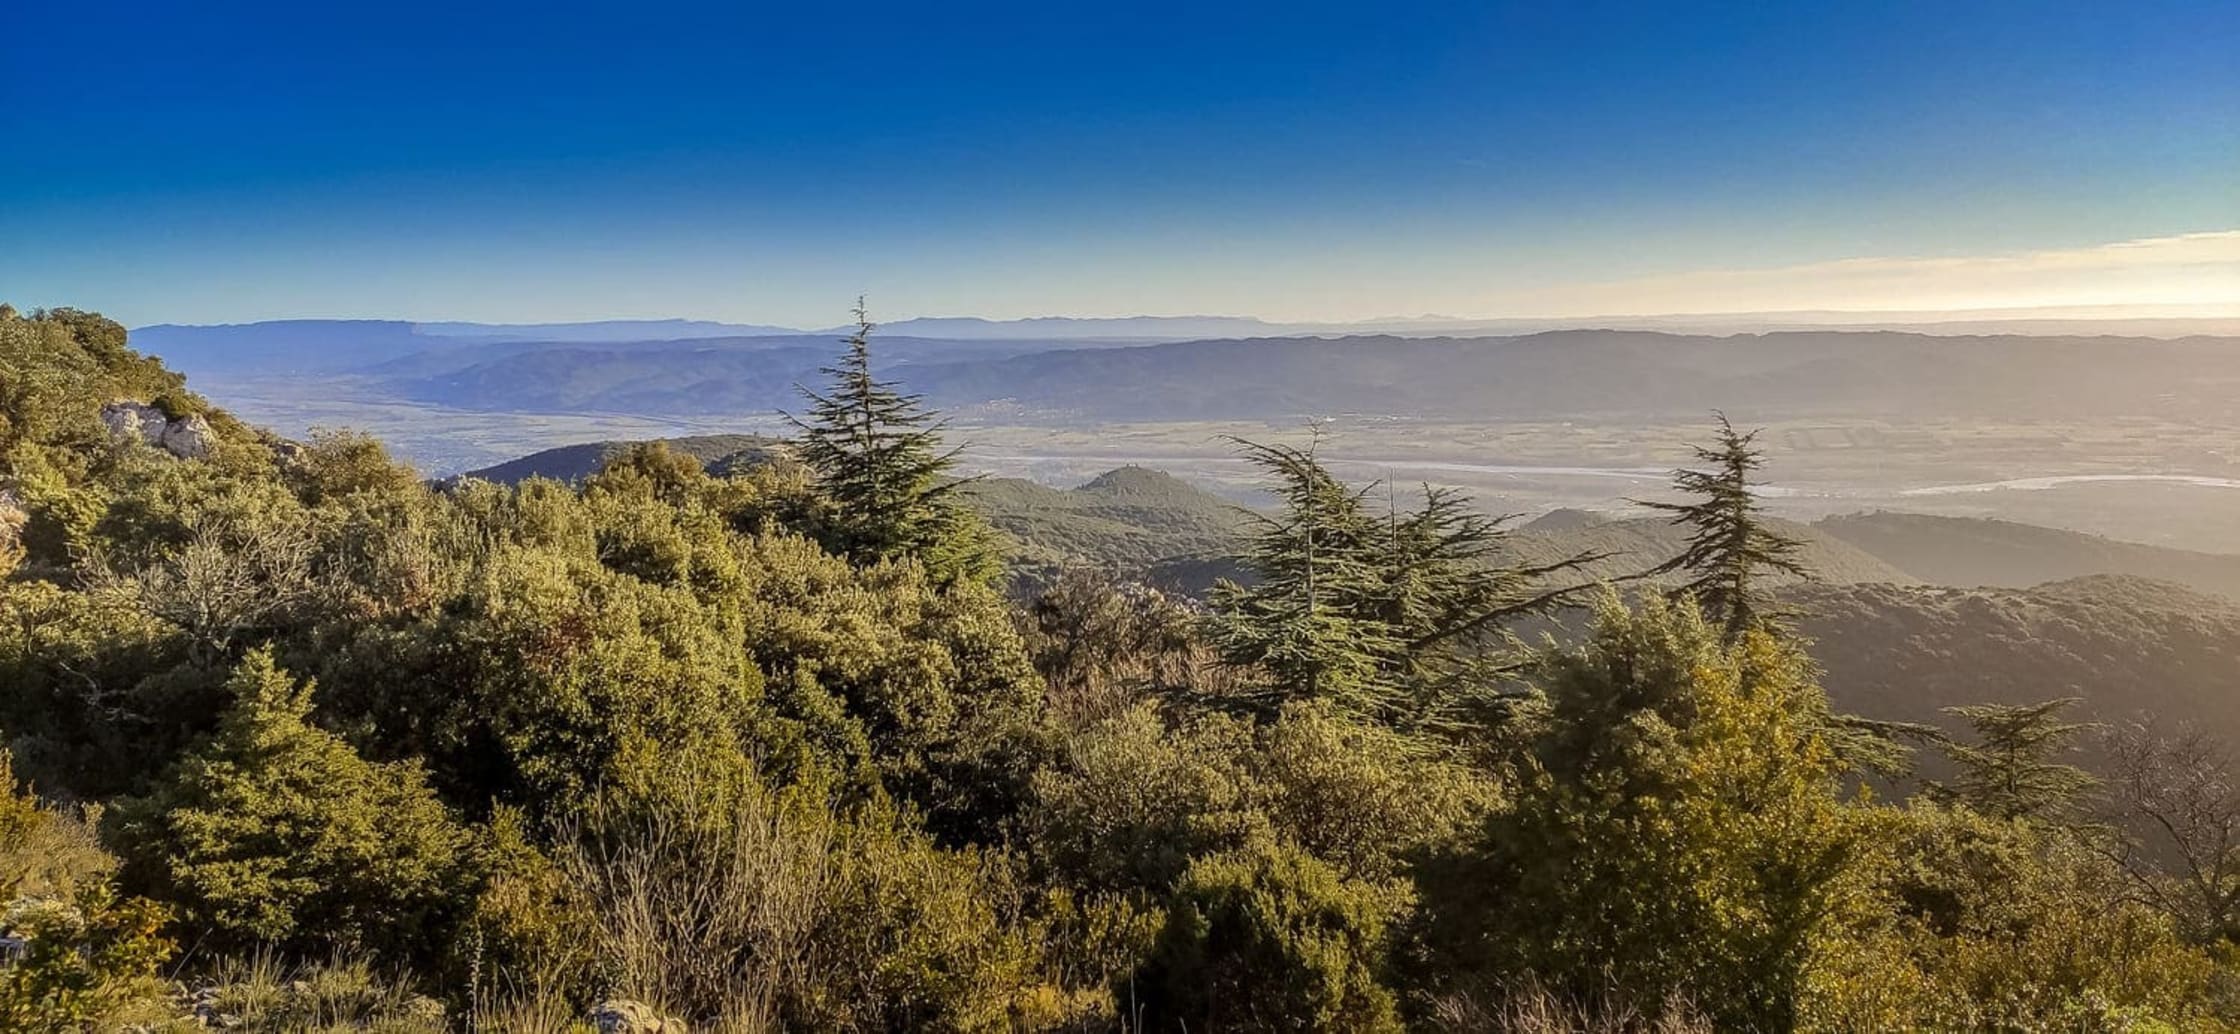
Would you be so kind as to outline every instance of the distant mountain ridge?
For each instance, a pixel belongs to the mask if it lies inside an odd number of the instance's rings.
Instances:
[[[1349,322],[1285,321],[1222,315],[1090,317],[1052,316],[1004,319],[963,316],[906,318],[881,326],[886,335],[968,341],[1002,341],[1051,348],[1267,337],[1465,337],[1520,336],[1559,330],[1638,330],[1688,334],[1723,334],[1841,330],[1890,330],[1936,335],[2127,335],[2168,338],[2192,335],[2240,335],[2240,316],[2169,316],[2147,308],[2132,316],[2120,310],[2020,310],[1964,312],[1794,312],[1484,319],[1427,315],[1389,317]],[[134,345],[191,372],[330,372],[367,366],[419,351],[442,351],[470,343],[620,344],[756,337],[836,337],[853,329],[847,326],[811,328],[687,319],[615,319],[572,322],[508,323],[379,319],[290,319],[234,324],[199,325],[159,323],[134,329]]]
[[[2240,420],[2240,338],[2147,339],[2004,336],[1953,338],[1879,332],[1791,332],[1717,337],[1641,331],[1555,331],[1514,338],[1284,337],[1101,346],[889,336],[874,347],[882,368],[937,407],[957,411],[990,404],[1036,420],[1186,420],[1376,413],[1428,418],[1546,419],[1619,414],[1700,415],[1707,399],[1760,420],[1772,414],[1966,415],[2026,419],[2101,414]],[[458,343],[363,370],[377,389],[404,400],[486,411],[583,411],[697,415],[762,412],[795,404],[793,384],[814,381],[832,346],[829,339],[805,335],[606,345]]]
[[[2120,541],[2100,536],[1997,519],[1948,517],[1896,512],[1879,512],[1824,518],[1812,526],[1875,555],[1919,580],[1941,585],[2022,588],[2094,575],[2121,575],[2161,580],[2240,601],[2240,557]]]

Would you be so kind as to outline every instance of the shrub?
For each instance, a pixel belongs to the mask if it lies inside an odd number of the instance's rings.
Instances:
[[[101,1026],[123,1010],[161,996],[155,970],[173,948],[160,933],[166,912],[150,901],[118,898],[105,881],[78,886],[68,897],[24,897],[9,903],[0,915],[0,934],[23,941],[21,957],[0,967],[0,1030],[30,1034],[63,1034]]]
[[[1762,631],[1748,631],[1730,648],[1691,606],[1672,608],[1653,600],[1636,614],[1609,602],[1581,647],[1549,653],[1536,675],[1548,698],[1545,723],[1524,758],[1514,806],[1491,821],[1473,858],[1433,879],[1432,938],[1459,972],[1535,978],[1564,1000],[1589,1003],[1623,995],[1622,1004],[1650,1010],[1677,996],[1699,1002],[1722,1029],[1786,1029],[1794,1025],[1798,987],[1819,944],[1861,907],[1857,822],[1837,798],[1838,762],[1826,738],[1823,700],[1798,649]]]
[[[1164,928],[1133,990],[1143,996],[1147,1030],[1297,1031],[1302,1030],[1399,1031],[1395,997],[1380,978],[1386,962],[1388,926],[1409,899],[1402,887],[1345,880],[1336,870],[1299,850],[1262,843],[1192,864],[1170,901]]]
[[[1161,898],[1195,858],[1239,847],[1265,828],[1266,818],[1256,807],[1258,791],[1240,762],[1249,751],[1252,730],[1242,723],[1219,717],[1202,718],[1171,731],[1152,707],[1145,703],[1073,736],[1059,763],[1039,772],[1034,781],[1036,805],[1030,817],[1030,844],[1055,877],[1084,890],[1144,891]]]
[[[211,936],[218,947],[272,943],[295,949],[370,949],[397,958],[421,956],[443,942],[444,913],[467,884],[465,833],[451,822],[413,764],[368,764],[337,737],[308,723],[311,686],[297,686],[275,666],[269,650],[257,650],[240,663],[228,685],[236,698],[214,739],[175,766],[152,795],[119,808],[130,874],[180,906],[189,928]]]

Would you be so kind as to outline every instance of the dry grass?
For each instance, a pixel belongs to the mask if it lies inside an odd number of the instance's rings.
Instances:
[[[588,812],[557,858],[562,871],[591,904],[598,923],[610,992],[694,1020],[693,1029],[748,1033],[775,1029],[781,996],[816,979],[808,966],[816,923],[823,913],[833,879],[836,827],[829,814],[775,797],[756,785],[729,785],[687,776],[684,792],[663,795],[659,803],[635,808],[606,800]]]
[[[1507,989],[1453,992],[1437,998],[1432,1005],[1430,1018],[1435,1028],[1460,1034],[1712,1034],[1714,1027],[1684,1000],[1667,1000],[1648,1012],[1612,997],[1588,1002],[1569,1001],[1533,984],[1526,984]]]
[[[450,1028],[440,1004],[410,991],[402,982],[385,979],[362,961],[339,960],[322,965],[290,966],[268,953],[228,960],[219,966],[213,980],[193,997],[226,1029],[257,1034],[324,1034],[328,1032],[376,1032],[380,1034],[447,1034]]]

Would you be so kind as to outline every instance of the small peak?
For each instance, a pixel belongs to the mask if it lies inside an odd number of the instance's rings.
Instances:
[[[1135,465],[1128,465],[1108,471],[1079,486],[1075,491],[1120,495],[1163,495],[1193,491],[1187,483],[1165,472]]]
[[[1610,518],[1591,511],[1574,508],[1559,508],[1550,511],[1521,526],[1520,530],[1530,532],[1543,532],[1566,531],[1600,526],[1611,522]]]

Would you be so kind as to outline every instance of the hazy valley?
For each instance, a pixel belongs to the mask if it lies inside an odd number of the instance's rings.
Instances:
[[[1124,463],[1166,470],[1241,502],[1252,499],[1251,476],[1226,439],[1292,438],[1313,422],[1330,433],[1325,459],[1349,477],[1465,486],[1503,509],[1530,514],[1561,507],[1616,511],[1663,481],[1717,404],[1739,423],[1767,428],[1769,506],[1796,520],[1875,510],[2009,519],[2209,552],[2240,552],[2240,337],[2019,336],[1861,330],[1778,331],[1719,337],[1652,331],[1561,330],[1516,337],[1339,337],[1164,341],[1101,335],[1208,330],[1203,320],[1116,328],[1092,321],[1061,337],[1035,325],[978,324],[983,337],[882,336],[881,370],[945,411],[969,470],[1071,486]],[[154,329],[140,333],[239,412],[293,434],[321,425],[359,427],[380,436],[432,476],[447,476],[570,442],[731,433],[780,433],[827,353],[831,335],[707,325],[695,339],[633,337],[681,332],[690,325],[587,324],[549,341],[556,328],[417,329],[413,324],[317,323]],[[951,331],[959,321],[912,321]]]

